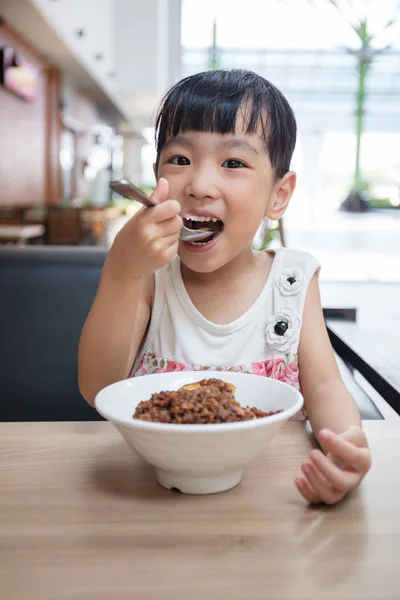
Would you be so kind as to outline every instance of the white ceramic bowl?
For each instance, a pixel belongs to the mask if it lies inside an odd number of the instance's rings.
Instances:
[[[297,413],[303,405],[303,396],[296,390],[287,384],[262,376],[230,372],[215,372],[211,371],[191,372],[186,371],[143,376],[114,383],[99,392],[95,400],[96,409],[105,418],[114,424],[128,444],[156,469],[157,481],[167,489],[177,489],[184,493],[205,494],[225,491],[240,483],[245,465],[257,456],[276,434],[285,421]],[[267,411],[283,409],[281,413],[267,417],[235,423],[190,425],[154,423],[131,418],[139,401],[150,399],[151,394],[168,390],[176,390],[184,385],[205,378],[219,378],[236,386],[235,397],[239,403]]]

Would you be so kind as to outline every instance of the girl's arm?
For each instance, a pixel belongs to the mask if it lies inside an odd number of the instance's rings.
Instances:
[[[326,328],[322,309],[317,277],[315,274],[309,287],[303,313],[303,323],[299,347],[299,361],[300,383],[308,416],[313,430],[318,439],[320,431],[326,427],[337,433],[341,433],[353,425],[361,426],[361,420],[358,408],[353,398],[342,381]],[[322,439],[320,445],[324,445]]]
[[[154,276],[136,280],[126,283],[114,278],[111,270],[106,262],[102,274],[98,291],[95,300],[87,318],[80,338],[78,354],[79,389],[88,403],[93,406],[96,394],[103,388],[110,384],[128,377],[131,368],[136,354],[146,331],[150,318],[154,285]]]
[[[303,323],[299,347],[299,359],[300,383],[310,424],[320,444],[327,454],[325,455],[319,450],[313,450],[310,455],[310,459],[302,465],[302,476],[296,479],[296,485],[303,496],[311,503],[320,503],[333,504],[339,501],[350,491],[359,485],[370,467],[371,463],[367,440],[361,428],[361,419],[357,405],[341,379],[324,321],[316,274],[309,286],[303,314]]]
[[[148,325],[150,318],[154,288],[154,272],[167,264],[177,255],[182,220],[179,214],[181,207],[179,203],[173,200],[167,200],[169,186],[166,179],[161,177],[152,196],[157,206],[142,209],[128,221],[115,238],[104,266],[97,294],[82,331],[78,354],[78,373],[80,391],[89,404],[93,405],[96,394],[105,386],[127,377]]]

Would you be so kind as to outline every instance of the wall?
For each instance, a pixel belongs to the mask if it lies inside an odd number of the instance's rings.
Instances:
[[[151,94],[163,94],[173,81],[179,77],[180,50],[180,0],[115,0],[115,24],[117,34],[115,38],[116,50],[116,89],[122,93]]]
[[[149,0],[145,2],[141,0],[115,0],[116,36],[115,40],[116,62],[116,89],[126,109],[131,115],[130,124],[121,126],[121,131],[130,135],[139,133],[145,128],[153,125],[157,107],[161,98],[170,86],[180,78],[180,38],[181,0]]]
[[[20,34],[34,45],[65,74],[69,77],[75,90],[93,75],[125,105],[131,115],[130,122],[120,126],[122,130],[135,135],[150,124],[160,97],[171,83],[179,78],[180,56],[180,0],[42,0],[20,0],[6,3],[8,7],[7,17]],[[38,57],[43,69],[40,98],[34,106],[8,95],[6,100],[0,96],[0,111],[5,107],[12,120],[2,124],[0,150],[7,148],[7,156],[0,157],[0,175],[5,183],[0,190],[0,203],[18,204],[27,203],[58,202],[60,195],[58,156],[59,142],[55,143],[55,132],[60,136],[60,128],[54,106],[56,95],[56,78],[53,77],[53,85],[47,88],[47,96],[54,103],[46,108],[46,63]],[[86,100],[93,105],[89,109],[84,100],[81,108],[93,124],[95,110],[100,122],[110,123],[107,112],[91,88],[86,88]],[[86,153],[85,140],[79,137],[77,145],[78,164],[76,194],[85,195],[80,184],[83,160]],[[75,94],[71,96],[72,109],[66,115],[87,121],[76,113]],[[7,181],[16,171],[19,177],[12,177],[12,188]],[[61,93],[68,109],[68,94]],[[85,67],[79,72],[75,66],[78,62]],[[82,29],[86,34],[80,38],[77,34]],[[102,54],[102,60],[96,60],[96,54]],[[49,157],[45,165],[46,146]],[[46,143],[46,124],[48,134]]]
[[[145,94],[155,93],[157,89],[157,54],[158,50],[157,39],[157,22],[158,0],[148,0],[144,2],[121,0],[115,0],[116,26],[118,33],[116,41],[116,51],[117,75],[116,79],[117,87],[120,92],[139,92]]]
[[[89,197],[91,194],[91,187],[84,177],[84,168],[93,146],[93,136],[92,127],[100,123],[96,107],[86,95],[82,93],[77,93],[76,98],[76,107],[75,112],[76,118],[84,125],[84,133],[78,138],[77,149],[77,197]]]
[[[40,11],[46,20],[54,29],[65,44],[71,48],[82,64],[99,79],[105,88],[112,91],[115,89],[115,54],[114,50],[115,42],[115,0],[72,0],[53,2],[46,0],[30,0],[31,4]],[[77,34],[78,30],[83,30],[86,34],[80,38]],[[102,59],[95,59],[98,54],[102,54]]]
[[[46,164],[45,160],[46,144],[46,91],[47,79],[45,62],[9,30],[4,25],[0,25],[0,45],[11,45],[32,64],[41,69],[38,90],[38,96],[35,102],[29,103],[11,93],[0,86],[0,111],[1,115],[0,126],[0,206],[31,205],[44,203],[46,198],[45,174]]]

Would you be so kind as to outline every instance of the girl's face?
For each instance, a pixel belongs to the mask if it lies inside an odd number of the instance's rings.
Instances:
[[[246,134],[243,130],[243,123],[238,119],[235,134],[224,134],[188,131],[171,138],[164,146],[160,154],[157,177],[165,177],[169,183],[168,198],[178,200],[182,207],[181,213],[185,225],[191,228],[211,228],[210,238],[201,243],[180,242],[179,253],[182,261],[191,270],[204,273],[215,271],[245,252],[250,252],[253,239],[264,216],[278,218],[273,211],[277,200],[281,199],[280,182],[276,181],[270,161],[259,133]],[[291,175],[293,184],[290,195],[294,188],[295,174],[286,175],[281,181]]]

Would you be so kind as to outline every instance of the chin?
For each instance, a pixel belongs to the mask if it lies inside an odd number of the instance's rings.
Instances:
[[[215,241],[211,243],[211,247],[202,247],[194,249],[186,243],[180,243],[178,253],[183,264],[192,271],[199,273],[213,273],[226,266],[248,249],[251,249],[253,237],[249,236],[243,236],[243,239],[230,240],[224,239],[224,235],[220,235]]]
[[[184,252],[179,252],[180,259],[185,266],[192,271],[199,273],[211,273],[216,271],[223,267],[229,261],[224,261],[220,259],[212,258],[206,258],[203,256],[191,256]]]
[[[236,258],[237,255],[228,254],[223,252],[204,254],[193,254],[186,251],[183,247],[178,253],[183,264],[193,272],[206,274],[209,273],[213,273],[223,268]]]

